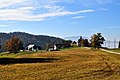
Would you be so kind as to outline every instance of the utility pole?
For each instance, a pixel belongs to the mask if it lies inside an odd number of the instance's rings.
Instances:
[[[108,41],[108,47],[110,50],[110,41]]]
[[[114,50],[116,47],[116,39],[114,37]]]
[[[105,49],[106,47],[106,40],[105,42]]]

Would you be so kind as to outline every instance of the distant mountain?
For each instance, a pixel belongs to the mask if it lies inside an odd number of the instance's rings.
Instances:
[[[6,40],[7,40],[14,36],[18,37],[20,40],[21,38],[21,40],[23,43],[24,47],[26,47],[30,44],[35,44],[39,46],[43,49],[44,49],[46,44],[62,44],[64,40],[65,39],[63,39],[56,37],[49,36],[43,35],[36,35],[30,34],[23,32],[14,32],[12,33],[0,33],[0,44],[3,45],[5,44]]]
[[[81,37],[79,36],[71,36],[69,37],[65,37],[64,39],[68,40],[77,41],[79,41],[77,40]]]
[[[78,39],[81,37],[79,36],[69,36],[71,37],[66,37],[63,39],[67,40],[78,41]],[[83,39],[89,39],[87,37],[83,37],[82,35]]]

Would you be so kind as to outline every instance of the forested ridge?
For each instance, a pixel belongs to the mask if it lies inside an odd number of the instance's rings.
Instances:
[[[45,45],[50,44],[62,44],[64,40],[65,39],[62,39],[57,37],[42,35],[35,35],[23,32],[14,32],[10,33],[0,33],[0,44],[3,45],[4,45],[7,40],[14,36],[19,38],[23,43],[23,46],[26,47],[30,44],[35,44],[39,46],[43,49],[45,48]]]

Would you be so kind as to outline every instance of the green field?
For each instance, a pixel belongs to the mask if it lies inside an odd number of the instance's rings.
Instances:
[[[0,80],[120,80],[120,55],[107,53],[103,52],[99,50],[94,50],[82,48],[72,48],[68,49],[65,49],[60,51],[46,52],[39,52],[35,53],[18,55],[14,54],[1,55],[3,56],[0,59],[4,60],[8,63],[4,64],[2,63],[0,66]],[[5,59],[6,55],[7,56],[6,61]],[[10,56],[12,57],[9,57]]]

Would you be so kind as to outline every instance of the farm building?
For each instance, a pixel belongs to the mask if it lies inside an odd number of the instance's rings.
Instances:
[[[63,44],[47,44],[46,46],[46,50],[49,51],[59,51],[63,46]]]
[[[34,45],[36,44],[31,44],[27,46],[27,50],[30,51],[34,51],[41,50],[41,47],[39,46]]]

